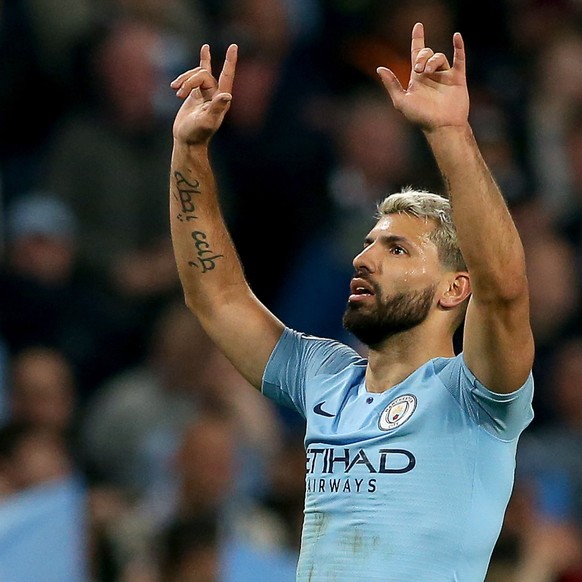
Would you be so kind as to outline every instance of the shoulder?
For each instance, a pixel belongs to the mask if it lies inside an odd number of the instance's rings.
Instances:
[[[287,356],[293,355],[301,362],[312,367],[335,368],[342,369],[351,364],[366,364],[366,360],[353,348],[337,340],[316,336],[286,328],[283,333],[275,349],[275,354],[282,351]]]
[[[466,363],[463,352],[455,356],[450,358],[436,358],[431,360],[433,369],[435,374],[447,387],[461,385],[466,385],[470,388],[478,391],[493,398],[509,400],[515,395],[521,392],[533,391],[534,382],[531,370],[528,377],[522,386],[517,390],[507,393],[499,393],[491,390],[481,382],[473,373]]]
[[[523,385],[513,392],[503,393],[494,392],[489,389],[478,380],[468,367],[462,352],[453,358],[440,358],[433,360],[434,372],[440,382],[468,415],[477,424],[491,434],[503,440],[512,440],[519,436],[533,418],[532,400],[533,396],[533,378],[531,373]]]

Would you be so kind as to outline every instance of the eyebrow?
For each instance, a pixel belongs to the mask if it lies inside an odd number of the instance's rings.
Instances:
[[[379,239],[383,245],[388,246],[392,244],[403,244],[410,247],[416,247],[416,245],[410,240],[405,237],[396,235],[380,235],[375,239],[369,236],[364,239],[365,244],[372,244],[374,241]]]

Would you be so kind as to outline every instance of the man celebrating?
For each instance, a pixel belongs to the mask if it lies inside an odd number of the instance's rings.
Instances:
[[[452,67],[445,55],[425,47],[423,25],[417,22],[412,31],[412,73],[405,91],[391,70],[381,67],[377,71],[396,109],[423,131],[441,172],[449,197],[408,189],[389,196],[378,205],[378,222],[365,238],[363,251],[354,258],[354,272],[343,324],[370,348],[365,359],[346,345],[289,329],[261,304],[249,287],[221,214],[207,147],[229,108],[238,48],[231,44],[218,81],[212,76],[209,46],[202,46],[200,66],[179,76],[171,85],[184,102],[175,120],[170,192],[172,239],[187,304],[213,339],[247,380],[277,402],[294,407],[307,419],[305,442],[307,458],[305,517],[297,578],[298,582],[352,582],[356,580],[402,582],[483,582],[513,486],[517,440],[532,419],[534,345],[529,322],[528,288],[523,248],[504,200],[483,160],[468,122],[469,107],[463,39],[458,32],[453,36],[454,53]],[[462,352],[454,354],[453,333],[464,322]]]

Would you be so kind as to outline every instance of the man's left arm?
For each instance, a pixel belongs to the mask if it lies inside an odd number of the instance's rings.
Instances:
[[[409,85],[405,91],[392,72],[384,67],[377,70],[396,108],[422,129],[442,175],[449,194],[460,247],[470,275],[472,293],[465,320],[463,352],[466,364],[478,380],[491,391],[501,393],[513,392],[524,384],[533,368],[534,342],[530,323],[528,286],[523,246],[507,205],[480,152],[468,121],[469,99],[466,81],[465,50],[462,36],[456,32],[453,38],[454,54],[452,67],[444,54],[434,52],[424,44],[424,27],[418,22],[412,32],[411,60],[413,69]]]
[[[470,275],[472,293],[466,313],[463,341],[463,351],[466,364],[480,382],[490,390],[502,393],[512,392],[524,384],[532,368],[534,352],[534,343],[530,324],[528,287],[523,246],[504,199],[483,160],[468,124],[464,129],[440,129],[427,136],[449,192],[460,247]]]

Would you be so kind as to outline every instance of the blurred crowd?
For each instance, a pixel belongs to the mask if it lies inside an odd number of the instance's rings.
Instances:
[[[442,192],[440,177],[421,135],[394,111],[374,72],[378,64],[390,67],[407,84],[410,28],[417,19],[426,23],[427,44],[450,55],[452,33],[460,29],[467,43],[472,125],[488,163],[510,206],[525,245],[531,294],[531,319],[536,341],[534,421],[523,437],[518,452],[515,488],[486,582],[582,582],[582,17],[579,0],[489,0],[477,4],[445,0],[0,0],[0,519],[14,526],[0,530],[0,578],[15,582],[293,582],[302,522],[305,465],[302,418],[266,400],[246,383],[216,349],[184,305],[169,238],[168,177],[173,118],[180,104],[168,83],[182,71],[197,66],[200,45],[210,43],[216,72],[231,41],[240,45],[232,106],[211,147],[225,215],[250,283],[261,300],[292,328],[341,340],[366,353],[340,326],[355,255],[372,223],[375,202],[407,184]],[[34,552],[50,541],[55,548],[40,554]],[[27,519],[31,535],[21,534]]]

